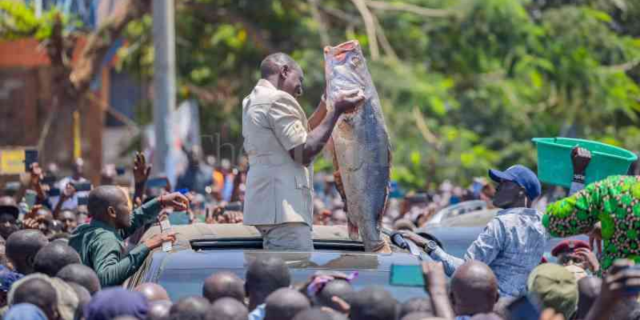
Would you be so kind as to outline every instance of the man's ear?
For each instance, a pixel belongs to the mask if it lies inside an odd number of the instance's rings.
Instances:
[[[111,206],[110,205],[107,209],[107,213],[111,218],[115,219],[117,215],[116,212],[115,208]]]
[[[26,261],[28,266],[32,266],[33,268],[35,261],[35,255],[29,255],[28,257],[27,255]]]
[[[289,66],[287,65],[285,65],[281,67],[280,77],[282,77],[284,79],[288,78],[289,74],[291,70]]]

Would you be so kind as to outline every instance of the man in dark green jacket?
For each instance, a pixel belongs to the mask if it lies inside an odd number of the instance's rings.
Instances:
[[[166,234],[153,236],[126,253],[124,239],[146,224],[155,221],[162,208],[171,207],[178,211],[183,211],[187,209],[188,199],[179,193],[174,193],[161,196],[132,211],[132,205],[128,195],[124,189],[114,186],[101,186],[90,192],[88,202],[88,209],[93,218],[90,224],[82,225],[75,229],[69,241],[69,245],[75,249],[80,255],[82,263],[94,269],[103,287],[120,285],[138,270],[150,251],[161,246],[164,241],[175,241],[175,234]]]

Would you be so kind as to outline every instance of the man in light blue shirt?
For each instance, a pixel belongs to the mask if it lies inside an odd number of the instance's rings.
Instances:
[[[540,262],[543,255],[546,242],[546,233],[542,223],[542,214],[531,207],[532,202],[541,195],[541,185],[536,175],[529,169],[520,165],[515,165],[504,171],[490,170],[489,175],[498,185],[493,201],[494,206],[502,208],[468,249],[463,259],[448,254],[433,241],[424,239],[420,240],[414,235],[406,235],[413,241],[424,246],[425,251],[435,260],[443,263],[446,275],[451,276],[465,261],[474,260],[481,261],[489,266],[495,274],[498,281],[499,293],[501,297],[517,297],[526,293],[526,284],[528,275]]]

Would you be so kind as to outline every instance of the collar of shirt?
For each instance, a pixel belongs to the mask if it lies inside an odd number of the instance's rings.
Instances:
[[[520,214],[539,217],[541,218],[542,214],[536,210],[532,208],[521,207],[519,208],[512,208],[500,210],[496,215],[496,216],[500,216],[510,214]]]
[[[257,84],[257,86],[262,87],[263,87],[274,90],[278,90],[272,83],[265,79],[260,79]]]
[[[115,228],[106,223],[94,218],[93,218],[90,223],[91,226],[98,228],[104,229],[108,231],[112,232],[118,236],[120,239],[120,232]]]

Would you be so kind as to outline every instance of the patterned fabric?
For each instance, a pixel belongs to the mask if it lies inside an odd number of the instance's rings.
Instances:
[[[546,214],[543,218],[543,224],[551,235],[559,237],[565,237],[589,232],[598,221],[602,226],[602,236],[604,241],[603,254],[600,261],[602,271],[606,272],[617,258],[628,258],[640,263],[640,239],[638,235],[640,231],[640,176],[613,176],[603,180],[589,185],[583,190],[569,197],[548,206]]]
[[[431,257],[437,261],[443,262],[445,271],[448,276],[452,276],[456,269],[466,261],[471,260],[481,261],[489,266],[497,276],[500,297],[517,297],[526,293],[526,283],[529,274],[540,262],[543,255],[546,242],[546,233],[541,223],[542,215],[538,211],[528,208],[514,208],[500,211],[468,249],[463,259],[449,255],[443,250],[438,248],[431,253]]]

